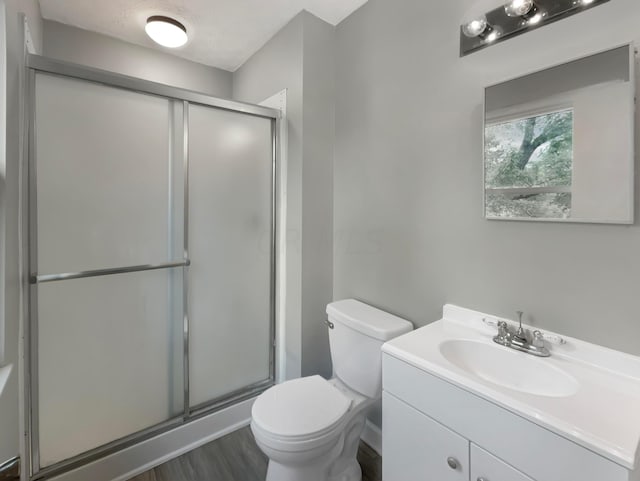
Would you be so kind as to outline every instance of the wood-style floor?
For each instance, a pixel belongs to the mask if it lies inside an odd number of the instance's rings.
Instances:
[[[134,478],[129,481],[264,481],[266,474],[268,460],[255,443],[250,427],[246,427],[161,465]],[[381,457],[366,444],[361,443],[358,455],[358,460],[362,468],[362,481],[382,481]]]

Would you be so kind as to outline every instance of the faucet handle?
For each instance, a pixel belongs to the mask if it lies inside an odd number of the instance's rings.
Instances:
[[[541,348],[545,347],[544,340],[545,342],[544,336],[540,330],[536,330],[533,332],[533,336],[532,345],[537,348]]]
[[[498,335],[504,337],[508,335],[509,334],[508,329],[508,324],[504,321],[498,321],[497,325],[498,331]]]
[[[501,345],[506,346],[510,343],[511,336],[511,332],[509,331],[508,324],[504,321],[498,321],[497,324],[498,330],[497,335],[493,337],[493,341]]]
[[[497,328],[498,326],[498,322],[496,319],[492,318],[483,317],[482,320],[482,322],[486,325],[490,327]]]
[[[547,342],[551,344],[559,345],[563,345],[567,344],[567,341],[562,337],[558,335],[553,335],[546,333],[540,333],[542,334],[542,338]]]

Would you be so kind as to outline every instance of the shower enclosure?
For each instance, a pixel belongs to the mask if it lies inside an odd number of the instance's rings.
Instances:
[[[25,178],[28,190],[25,265],[29,280],[26,333],[26,416],[31,478],[58,474],[261,392],[275,382],[275,197],[278,111],[224,100],[192,92],[30,55],[27,72],[27,126]]]

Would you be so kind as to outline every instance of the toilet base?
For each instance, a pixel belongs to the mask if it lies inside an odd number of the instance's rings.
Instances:
[[[309,459],[300,453],[285,455],[281,453],[277,453],[264,446],[259,446],[270,458],[267,472],[266,481],[361,481],[362,477],[361,469],[357,459],[360,438],[366,422],[366,411],[362,410],[349,423],[335,445],[319,456]]]
[[[292,454],[276,453],[272,450],[261,446],[263,450],[270,458],[267,472],[266,481],[329,481],[328,475],[332,465],[343,449],[342,436],[332,445],[328,446],[324,453],[315,451],[312,457],[310,452],[304,454],[298,453]]]
[[[354,459],[352,463],[345,469],[345,471],[335,476],[329,477],[327,481],[362,481],[362,473],[361,468],[358,462]]]
[[[361,468],[356,459],[352,464],[343,472],[337,475],[328,477],[327,466],[305,467],[307,468],[286,466],[277,463],[270,460],[267,474],[266,481],[362,481],[362,473]]]

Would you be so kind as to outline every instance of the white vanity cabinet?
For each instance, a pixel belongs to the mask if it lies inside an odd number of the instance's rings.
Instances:
[[[383,481],[405,481],[410,480],[441,481],[533,481],[533,480],[447,428],[390,394],[383,394],[383,453]]]
[[[500,406],[392,355],[383,353],[383,481],[639,481],[638,472],[633,472],[621,465]]]

